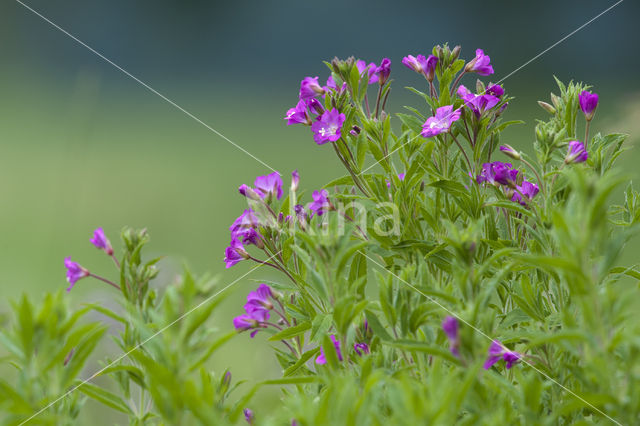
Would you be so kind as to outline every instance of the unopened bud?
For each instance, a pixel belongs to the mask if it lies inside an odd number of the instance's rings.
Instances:
[[[551,92],[550,95],[552,102],[554,107],[557,108],[560,106],[560,97]]]
[[[551,105],[548,103],[542,101],[538,101],[538,105],[551,114],[555,114],[556,113],[556,109]]]
[[[454,62],[459,56],[461,50],[461,46],[457,45],[456,45],[452,51],[450,57],[452,62]]]
[[[291,191],[294,192],[297,190],[299,184],[299,180],[300,178],[297,169],[292,172]]]
[[[238,189],[239,193],[251,200],[257,201],[261,200],[261,197],[250,187],[245,184],[242,184]]]
[[[515,160],[520,160],[521,158],[521,154],[516,150],[514,148],[507,144],[504,145],[499,147],[500,151],[501,151],[506,155],[511,158]]]
[[[484,84],[481,80],[477,79],[476,84],[476,92],[480,94],[481,94],[485,93],[486,89]]]

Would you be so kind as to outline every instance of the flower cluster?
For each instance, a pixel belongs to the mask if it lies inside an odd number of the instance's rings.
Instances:
[[[511,192],[511,200],[519,203],[524,206],[538,194],[539,188],[537,184],[529,182],[524,179],[518,185],[518,170],[513,168],[510,163],[504,163],[497,161],[490,163],[483,163],[481,172],[476,178],[477,184],[486,183],[496,186],[501,185],[507,188]]]
[[[299,100],[295,107],[288,110],[284,118],[288,125],[297,124],[304,124],[310,126],[313,133],[314,142],[319,145],[338,141],[342,136],[342,128],[346,118],[345,114],[336,108],[326,109],[317,97],[324,97],[328,94],[342,94],[348,85],[344,81],[339,88],[333,76],[329,76],[325,86],[321,86],[317,77],[305,77],[300,83]],[[389,78],[391,70],[391,61],[384,57],[379,66],[374,63],[367,64],[364,60],[357,60],[355,65],[362,79],[366,78],[369,84],[377,83],[382,87]]]

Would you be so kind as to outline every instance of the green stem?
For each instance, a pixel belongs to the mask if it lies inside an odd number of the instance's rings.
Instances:
[[[591,120],[587,120],[585,128],[585,138],[584,142],[585,150],[587,150],[588,143],[589,139],[589,133]]]

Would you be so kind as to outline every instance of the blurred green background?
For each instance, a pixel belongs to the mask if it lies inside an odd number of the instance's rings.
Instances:
[[[32,296],[66,287],[63,257],[69,256],[97,273],[114,276],[111,261],[88,243],[93,229],[101,225],[118,250],[119,230],[125,225],[148,228],[152,238],[147,255],[168,255],[156,286],[168,285],[186,261],[196,273],[217,273],[223,286],[250,269],[245,263],[226,271],[222,261],[230,224],[246,206],[236,187],[270,171],[13,0],[0,3],[0,286],[3,296],[0,312],[23,291]],[[601,1],[523,2],[326,1],[321,3],[293,1],[226,2],[185,0],[92,0],[27,0],[33,8],[283,174],[286,183],[292,169],[299,169],[302,188],[312,190],[343,173],[329,146],[315,146],[307,128],[284,125],[284,112],[296,103],[300,78],[329,75],[322,61],[351,55],[379,63],[382,57],[391,57],[394,88],[388,110],[400,113],[402,105],[422,105],[403,88],[424,85],[424,80],[399,63],[406,54],[428,53],[434,43],[462,44],[462,58],[471,59],[477,47],[489,54],[496,71],[493,82],[506,75],[614,3]],[[555,86],[552,76],[589,82],[601,98],[593,130],[630,132],[633,145],[640,126],[640,82],[637,77],[640,4],[627,0],[505,81],[504,86],[515,99],[505,113],[506,119],[524,119],[528,124],[509,129],[503,141],[530,152],[536,118],[546,117],[535,101],[548,99]],[[253,381],[279,376],[279,369],[264,337],[239,336],[216,357],[214,369],[231,368],[235,378]],[[269,271],[258,270],[234,285],[218,316],[220,330],[230,330],[232,317],[241,313],[244,297],[260,277],[277,278]],[[85,279],[68,296],[73,303],[110,301],[110,288]],[[634,178],[640,154],[634,149],[622,159],[622,167]],[[263,404],[278,397],[265,391],[257,397]],[[475,76],[467,76],[462,83],[474,88]],[[634,262],[633,250],[627,250],[627,260]]]

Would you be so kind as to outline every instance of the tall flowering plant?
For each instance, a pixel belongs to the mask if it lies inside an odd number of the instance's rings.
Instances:
[[[403,58],[397,69],[387,57],[378,63],[352,58],[327,62],[327,75],[303,78],[284,121],[302,130],[316,149],[332,149],[346,173],[305,193],[303,172],[269,173],[238,186],[248,205],[229,226],[229,244],[220,256],[226,268],[271,269],[277,276],[254,284],[225,327],[209,319],[227,287],[216,292],[208,279],[196,280],[187,270],[161,293],[157,284],[159,259],[146,259],[141,253],[148,240],[148,232],[124,229],[120,253],[99,227],[90,241],[116,266],[112,277],[95,274],[92,267],[64,258],[69,291],[94,282],[117,294],[123,309],[115,310],[96,304],[89,307],[118,323],[122,330],[115,340],[126,356],[108,364],[101,373],[114,379],[118,391],[83,382],[72,389],[127,415],[132,423],[317,425],[324,424],[438,424],[637,423],[640,415],[640,340],[638,269],[621,266],[621,255],[640,224],[640,196],[629,183],[620,206],[609,201],[623,180],[615,169],[626,135],[592,133],[599,97],[583,84],[557,82],[559,94],[539,103],[547,116],[534,126],[534,143],[507,139],[503,130],[521,121],[506,121],[512,99],[504,86],[490,81],[495,72],[489,56],[480,48],[465,61],[460,47],[442,46]],[[51,331],[40,344],[33,331],[43,316],[25,301],[15,306],[16,332],[0,335],[13,363],[25,371],[18,384],[50,373],[38,357],[59,337],[64,341],[50,365],[66,379],[49,395],[37,380],[25,388],[0,382],[1,403],[19,421],[27,418],[25,407],[36,409],[68,388],[107,329],[96,324],[71,334],[74,324],[47,324]],[[218,348],[230,339],[241,339],[246,348],[270,346],[281,369],[274,378],[233,391],[232,373],[208,361]],[[416,80],[419,105],[395,114],[387,110],[393,79]],[[66,404],[43,410],[60,419],[75,418],[83,401],[70,398]],[[266,407],[254,398],[261,387],[280,387],[281,405]],[[142,400],[133,403],[132,392]]]

